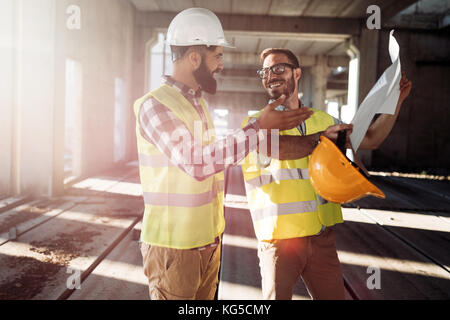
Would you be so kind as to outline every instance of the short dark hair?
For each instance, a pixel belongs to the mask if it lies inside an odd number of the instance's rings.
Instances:
[[[196,45],[194,46],[171,46],[172,57],[172,61],[175,61],[183,57],[191,48],[195,50],[203,50],[205,49],[209,51],[215,51],[217,47],[218,46],[216,46]]]
[[[260,57],[261,63],[264,63],[265,58],[269,55],[272,54],[283,54],[287,57],[291,64],[293,64],[295,67],[300,68],[299,62],[297,58],[293,52],[287,49],[279,48],[267,48],[261,53]]]

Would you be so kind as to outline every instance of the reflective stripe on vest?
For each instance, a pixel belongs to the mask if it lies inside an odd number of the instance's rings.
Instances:
[[[251,211],[252,217],[253,219],[258,220],[273,216],[276,216],[292,214],[317,211],[317,203],[315,199],[310,201],[296,202],[289,203],[275,204],[266,207],[262,209],[256,209]]]
[[[169,206],[186,207],[195,207],[202,206],[211,202],[215,198],[217,197],[217,193],[209,192],[204,192],[206,193],[192,195],[188,194],[158,193],[144,192],[143,195],[145,203],[149,205],[156,205],[161,206],[165,205]]]
[[[198,194],[187,194],[165,193],[143,192],[144,202],[149,205],[165,206],[188,207],[196,207],[205,205],[213,201],[217,197],[219,193],[223,192],[224,181],[218,181],[217,186],[217,190],[214,185],[211,191]]]
[[[136,119],[136,131],[138,148],[140,176],[145,206],[141,235],[141,241],[152,245],[177,249],[189,249],[204,246],[214,242],[216,238],[224,231],[225,223],[223,212],[223,199],[224,177],[223,173],[216,174],[201,181],[196,180],[174,164],[152,144],[142,136],[139,120],[139,111],[146,100],[153,98],[171,110],[186,126],[197,142],[204,146],[215,141],[214,125],[202,98],[200,102],[210,130],[207,135],[194,136],[195,121],[202,121],[196,110],[182,94],[170,86],[164,85],[136,101],[134,108]]]
[[[309,179],[308,169],[300,169],[296,168],[292,169],[287,168],[283,168],[272,172],[262,174],[255,178],[250,179],[245,182],[250,190],[261,187],[270,183],[275,182],[286,180]]]
[[[311,184],[309,178],[308,167],[309,157],[293,160],[282,160],[272,159],[268,167],[262,168],[258,165],[256,152],[249,154],[241,164],[243,171],[247,197],[256,234],[259,240],[268,240],[301,237],[316,234],[323,226],[330,226],[343,221],[340,205],[328,202],[317,194]],[[313,109],[314,113],[306,122],[306,135],[326,130],[329,126],[334,125],[334,119],[327,114],[317,109]],[[279,135],[290,135],[299,136],[300,132],[295,128],[291,130],[281,131]],[[242,125],[245,126],[250,118],[247,118]]]

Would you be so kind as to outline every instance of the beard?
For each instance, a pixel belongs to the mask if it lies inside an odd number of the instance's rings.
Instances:
[[[213,76],[213,73],[210,72],[207,67],[205,61],[204,63],[204,59],[202,59],[202,62],[199,68],[193,72],[193,74],[197,82],[200,86],[202,90],[210,94],[215,94],[217,90],[217,82]]]
[[[290,97],[293,93],[295,89],[295,79],[293,74],[291,78],[287,80],[286,86],[284,89],[280,90],[276,88],[274,90],[270,89],[266,90],[271,98],[277,100],[283,93],[286,97],[286,99]],[[270,82],[274,82],[278,80],[273,80]]]

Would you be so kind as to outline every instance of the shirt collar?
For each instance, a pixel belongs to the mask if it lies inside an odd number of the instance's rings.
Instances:
[[[279,111],[283,111],[288,110],[288,107],[285,107],[284,105],[280,105],[276,107],[275,110]],[[298,100],[299,102],[299,108],[303,107],[303,105],[301,101],[302,100]],[[276,100],[273,99],[269,100],[269,103],[271,103],[275,101]]]
[[[196,91],[188,86],[182,83],[175,80],[170,76],[165,75],[167,76],[163,76],[162,81],[162,83],[170,86],[176,89],[182,93],[183,95],[187,95],[192,97],[195,98],[200,98],[202,94],[202,92],[200,88]]]

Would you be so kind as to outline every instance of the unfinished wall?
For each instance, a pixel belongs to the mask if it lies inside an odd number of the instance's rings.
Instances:
[[[45,0],[37,2],[28,0],[11,1],[7,0],[1,2],[0,7],[2,26],[0,33],[2,38],[1,71],[5,81],[1,88],[1,100],[2,124],[0,130],[1,141],[5,166],[1,165],[1,192],[6,194],[15,193],[47,193],[52,184],[53,111],[55,107],[54,97],[55,93],[54,83],[55,67],[55,0]]]
[[[120,139],[127,141],[134,130],[130,124],[131,104],[133,35],[135,9],[127,0],[39,0],[2,0],[0,7],[0,56],[2,75],[0,102],[1,110],[0,145],[4,151],[1,161],[0,178],[0,195],[15,194],[53,194],[62,192],[64,175],[64,139],[66,120],[66,64],[69,59],[76,65],[80,80],[78,93],[80,122],[79,135],[81,175],[96,173],[114,165],[115,106],[118,102],[125,110],[121,114],[127,133]],[[67,11],[71,4],[79,8],[80,27],[70,28],[68,22],[74,12]],[[123,160],[127,159],[132,146],[128,143]],[[116,88],[120,88],[119,99]]]
[[[81,10],[82,24],[80,30],[71,30],[65,27],[60,31],[63,50],[63,56],[79,63],[82,71],[82,174],[89,174],[96,173],[114,165],[114,151],[115,107],[117,94],[122,95],[119,99],[126,110],[122,115],[129,136],[133,132],[130,121],[132,98],[130,93],[132,86],[133,41],[134,19],[134,7],[126,0],[111,0],[81,1],[66,0],[57,2],[60,13],[70,5],[78,5]],[[129,143],[128,138],[124,143]]]
[[[390,135],[378,150],[373,152],[372,164],[374,168],[399,170],[404,171],[425,171],[429,173],[450,174],[450,146],[448,142],[450,135],[450,113],[449,109],[450,101],[450,39],[448,30],[436,31],[396,30],[394,34],[401,48],[400,58],[402,65],[402,69],[413,83],[411,94],[405,101],[396,124]],[[389,30],[383,30],[380,35],[380,44],[378,64],[378,78],[390,64],[390,59],[388,55],[388,36]]]
[[[2,70],[2,81],[0,81],[0,147],[2,151],[0,158],[0,198],[10,192],[12,168],[11,166],[12,156],[13,105],[14,101],[14,79],[13,75],[14,63],[14,30],[13,26],[14,12],[14,0],[10,0],[1,2],[0,19],[0,70]]]

